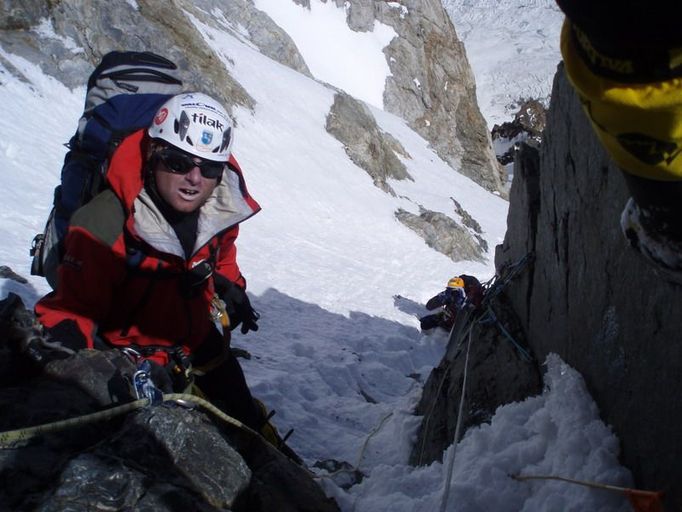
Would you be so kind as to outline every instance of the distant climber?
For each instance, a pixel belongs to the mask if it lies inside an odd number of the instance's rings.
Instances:
[[[621,229],[630,244],[673,281],[682,282],[682,50],[682,36],[676,16],[660,15],[664,12],[676,12],[677,4],[672,2],[656,2],[646,9],[638,2],[585,2],[574,0],[556,0],[566,17],[561,36],[561,50],[567,75],[578,94],[595,132],[610,155],[622,171],[631,197],[621,214]]]
[[[449,331],[453,326],[459,311],[468,304],[475,308],[479,307],[483,296],[483,288],[479,280],[472,276],[463,274],[454,277],[449,280],[444,290],[427,301],[426,307],[429,311],[440,309],[437,313],[431,314],[420,318],[420,323],[422,331],[430,330],[436,327],[440,327]]]

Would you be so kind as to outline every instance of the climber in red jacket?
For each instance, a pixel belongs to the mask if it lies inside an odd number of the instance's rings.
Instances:
[[[258,329],[257,316],[245,292],[246,283],[237,265],[235,244],[240,224],[261,209],[248,192],[241,171],[231,152],[234,128],[232,120],[220,103],[202,93],[186,93],[172,97],[159,110],[150,127],[126,137],[113,155],[106,177],[110,187],[74,213],[65,242],[65,255],[59,269],[57,289],[37,302],[36,313],[50,339],[72,350],[120,348],[170,370],[168,374],[186,376],[190,366],[211,368],[195,382],[209,397],[238,419],[257,430],[263,425],[263,415],[254,404],[238,362],[229,349],[229,327],[221,334],[216,327],[216,318],[226,312],[232,329],[241,323],[243,333]],[[173,386],[176,392],[187,383],[182,379]]]

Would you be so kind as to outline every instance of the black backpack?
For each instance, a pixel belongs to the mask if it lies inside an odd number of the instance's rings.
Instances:
[[[34,238],[30,253],[33,258],[30,274],[44,276],[52,288],[56,288],[57,268],[63,255],[63,242],[72,214],[106,187],[105,175],[111,155],[126,136],[150,125],[156,112],[166,100],[182,91],[182,84],[177,67],[172,61],[150,52],[128,52],[111,52],[105,55],[88,79],[84,111],[79,121],[77,132],[66,145],[69,149],[65,157],[61,173],[61,181],[54,191],[53,207],[48,217],[44,231]]]

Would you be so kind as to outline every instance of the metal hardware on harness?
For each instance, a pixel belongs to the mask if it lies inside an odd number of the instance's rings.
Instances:
[[[226,311],[226,306],[225,302],[216,295],[214,295],[211,301],[211,308],[210,312],[212,320],[221,324],[221,325],[224,330],[230,328],[230,321],[229,316]]]
[[[226,349],[229,350],[231,345],[231,338],[230,319],[226,309],[226,305],[224,301],[217,296],[215,293],[211,301],[211,317],[214,322],[218,322],[221,324],[223,339],[224,340]]]
[[[150,376],[151,368],[151,363],[145,359],[139,364],[138,369],[133,376],[133,383],[137,398],[141,399],[145,398],[149,399],[151,405],[157,405],[163,402],[163,393],[154,384]]]
[[[142,358],[142,354],[138,351],[130,347],[124,347],[120,348],[120,350],[123,354],[127,356],[133,363],[137,364],[138,360]]]

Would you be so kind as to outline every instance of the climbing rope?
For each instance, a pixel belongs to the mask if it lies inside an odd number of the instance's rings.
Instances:
[[[526,348],[525,348],[518,342],[514,338],[503,325],[499,320],[490,306],[486,308],[485,314],[481,316],[479,323],[493,323],[514,347],[524,361],[530,362],[533,358]]]
[[[531,251],[520,258],[516,262],[505,267],[503,271],[493,276],[488,282],[483,285],[486,291],[482,301],[489,304],[494,298],[498,296],[505,287],[520,274],[533,259],[535,256]]]
[[[447,474],[444,484],[444,489],[441,503],[440,512],[445,512],[448,502],[455,459],[457,446],[460,433],[463,414],[467,380],[470,348],[472,340],[473,323],[471,329],[470,327],[469,332],[464,365],[464,370],[460,396],[460,400],[452,452],[448,465]]]
[[[339,474],[346,473],[351,474],[355,472],[360,472],[359,468],[370,440],[373,437],[381,430],[386,422],[393,414],[392,410],[382,418],[379,423],[367,436],[359,452],[357,462],[353,467],[352,465],[348,468],[341,468],[323,475],[314,475],[314,479],[330,479]]]
[[[107,420],[137,410],[149,405],[150,399],[144,398],[105,410],[89,414],[36,426],[3,432],[0,432],[0,449],[12,448],[18,443],[30,440],[35,437],[68,429],[69,428],[81,426],[92,423]]]
[[[360,450],[357,463],[354,469],[359,470],[359,468],[370,440],[374,436],[378,433],[386,422],[394,413],[391,411],[383,417],[377,426],[369,433],[364,442]]]
[[[487,307],[492,301],[507,285],[510,282],[519,275],[534,258],[534,253],[529,252],[514,263],[506,267],[502,273],[496,275],[483,285],[485,290],[482,304]]]
[[[510,474],[511,478],[518,481],[537,480],[552,480],[565,482],[595,489],[600,489],[620,493],[627,497],[636,512],[663,512],[662,498],[664,493],[660,491],[648,491],[628,488],[595,482],[574,479],[551,475],[522,475]]]
[[[451,330],[448,340],[448,347],[454,339],[455,341],[456,339],[455,354],[452,359],[448,359],[435,394],[436,397],[440,396],[441,391],[451,366],[459,353],[458,350],[466,335],[471,333],[471,329],[473,328],[474,322],[470,323],[467,331],[460,336],[462,326],[466,325],[466,321],[462,321],[459,323],[455,322]],[[425,416],[422,429],[424,432],[428,432],[428,428],[430,423],[431,418],[435,409],[436,401],[435,399],[431,404],[429,410]],[[426,442],[426,436],[423,436],[418,459],[417,460],[417,465],[422,465]]]
[[[143,398],[108,409],[76,417],[31,427],[4,432],[0,432],[0,449],[12,448],[18,443],[27,441],[35,437],[97,422],[106,420],[144,408],[152,404],[152,398]],[[227,424],[245,431],[256,436],[261,436],[259,434],[238,420],[228,415],[206,400],[191,394],[181,393],[163,394],[162,402],[175,402],[181,405],[189,403],[202,407]]]

